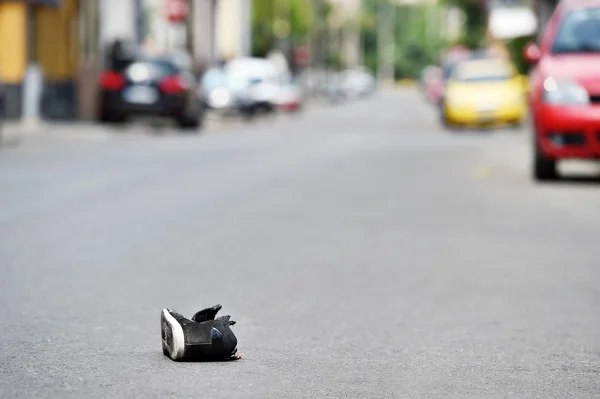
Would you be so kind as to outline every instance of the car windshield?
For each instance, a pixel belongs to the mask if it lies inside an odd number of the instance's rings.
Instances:
[[[178,73],[178,69],[176,65],[169,60],[152,58],[148,58],[142,61],[146,63],[150,66],[155,70],[157,74],[164,75],[173,75]]]
[[[179,70],[175,65],[168,60],[143,58],[134,62],[129,62],[123,71],[126,75],[135,80],[156,79],[166,76],[178,74]]]
[[[250,84],[251,78],[243,73],[238,71],[234,71],[227,74],[227,83],[231,90],[237,91],[246,89]]]
[[[452,78],[454,80],[466,83],[485,82],[504,81],[510,79],[514,76],[514,72],[510,64],[502,60],[486,59],[481,60],[469,61],[458,64],[455,70]]]
[[[571,11],[565,16],[561,24],[557,35],[552,46],[552,54],[576,53],[600,52],[600,8],[586,8]]]

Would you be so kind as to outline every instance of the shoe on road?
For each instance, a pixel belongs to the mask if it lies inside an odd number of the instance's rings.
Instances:
[[[216,318],[217,313],[221,310],[222,305],[217,305],[199,311],[189,320],[173,309],[163,309],[161,313],[161,325],[163,354],[175,361],[211,361],[234,360],[240,359],[237,350],[237,339],[230,327],[236,323],[229,315]]]

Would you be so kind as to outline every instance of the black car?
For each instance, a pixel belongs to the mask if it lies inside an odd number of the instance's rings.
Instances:
[[[142,116],[172,118],[184,129],[196,129],[201,125],[204,115],[203,101],[198,89],[198,84],[191,72],[183,69],[167,57],[143,57],[126,63],[121,63],[110,70],[103,72],[99,80],[99,90],[100,94],[98,118],[102,123],[124,123],[131,117]]]

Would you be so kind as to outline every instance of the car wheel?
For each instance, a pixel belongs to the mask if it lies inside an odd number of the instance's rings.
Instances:
[[[440,121],[443,128],[450,131],[454,131],[457,130],[457,126],[456,126],[447,118],[446,114],[442,111],[440,117]]]
[[[98,116],[99,123],[104,124],[121,125],[126,123],[127,119],[126,115],[121,114],[117,114],[106,110],[101,110]]]
[[[264,108],[264,113],[271,119],[275,118],[277,116],[278,112],[278,108],[274,106],[269,105]]]
[[[110,117],[106,111],[104,110],[100,110],[97,115],[96,120],[97,118],[98,123],[103,124],[109,123],[110,119]]]
[[[558,179],[559,177],[557,165],[557,161],[551,158],[545,157],[540,148],[536,138],[535,143],[533,167],[533,176],[536,181],[550,181]]]
[[[243,118],[246,122],[250,122],[251,121],[255,118],[257,110],[254,106],[247,106],[242,109],[242,114]]]
[[[201,125],[202,115],[202,111],[194,112],[187,111],[176,120],[180,128],[191,132],[196,132]]]
[[[200,123],[198,118],[190,119],[192,118],[183,117],[178,120],[178,124],[180,128],[191,132],[191,131],[195,131],[200,127]]]
[[[513,121],[514,122],[510,123],[510,126],[513,130],[518,131],[522,129],[525,125],[525,118],[524,118]]]
[[[107,124],[111,123],[115,120],[115,116],[111,113],[105,109],[101,109],[98,114],[97,117],[98,122],[102,124]]]

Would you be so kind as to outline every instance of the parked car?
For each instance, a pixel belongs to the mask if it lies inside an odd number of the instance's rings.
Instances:
[[[342,87],[345,92],[347,97],[351,98],[368,96],[372,94],[376,91],[377,86],[375,78],[363,67],[357,67],[343,71],[341,77],[342,81],[341,83]]]
[[[297,112],[303,109],[304,101],[304,91],[301,84],[298,80],[293,78],[285,78],[280,84],[276,100],[276,103],[279,109],[285,112]]]
[[[523,79],[511,62],[501,58],[474,58],[457,64],[447,84],[443,107],[443,120],[446,126],[451,127],[463,125],[468,126],[509,124],[515,126],[520,126],[527,113],[525,90],[526,88]]]
[[[123,123],[133,117],[143,116],[169,118],[175,120],[182,129],[197,129],[202,123],[204,114],[202,98],[197,89],[198,85],[194,77],[189,70],[184,69],[167,56],[149,57],[142,56],[127,63],[123,63],[117,68],[104,71],[99,78],[99,106],[98,119],[103,123]]]
[[[275,67],[269,60],[256,57],[246,57],[233,60],[228,63],[225,68],[229,81],[229,86],[232,94],[239,105],[241,111],[246,117],[251,118],[260,113],[265,113],[269,114],[274,112],[278,109],[276,104],[279,87],[278,83],[281,79]]]
[[[323,83],[322,94],[327,101],[334,104],[342,102],[348,99],[348,93],[344,86],[344,78],[340,72],[328,72]]]
[[[540,44],[530,43],[524,49],[524,57],[534,68],[530,76],[529,101],[532,115],[534,134],[532,175],[538,181],[550,180],[559,178],[557,163],[564,159],[600,159],[600,0],[574,0],[559,3],[543,33]]]
[[[461,46],[457,46],[447,50],[445,54],[443,55],[440,67],[441,69],[442,80],[439,97],[438,98],[437,104],[440,117],[443,122],[443,113],[444,99],[448,82],[453,73],[455,67],[459,63],[470,58],[471,54],[470,50]]]
[[[230,83],[228,75],[224,68],[219,67],[215,67],[207,70],[201,78],[201,86],[200,88],[206,109],[219,111],[225,113],[236,109],[236,105],[235,98],[230,87]]]

